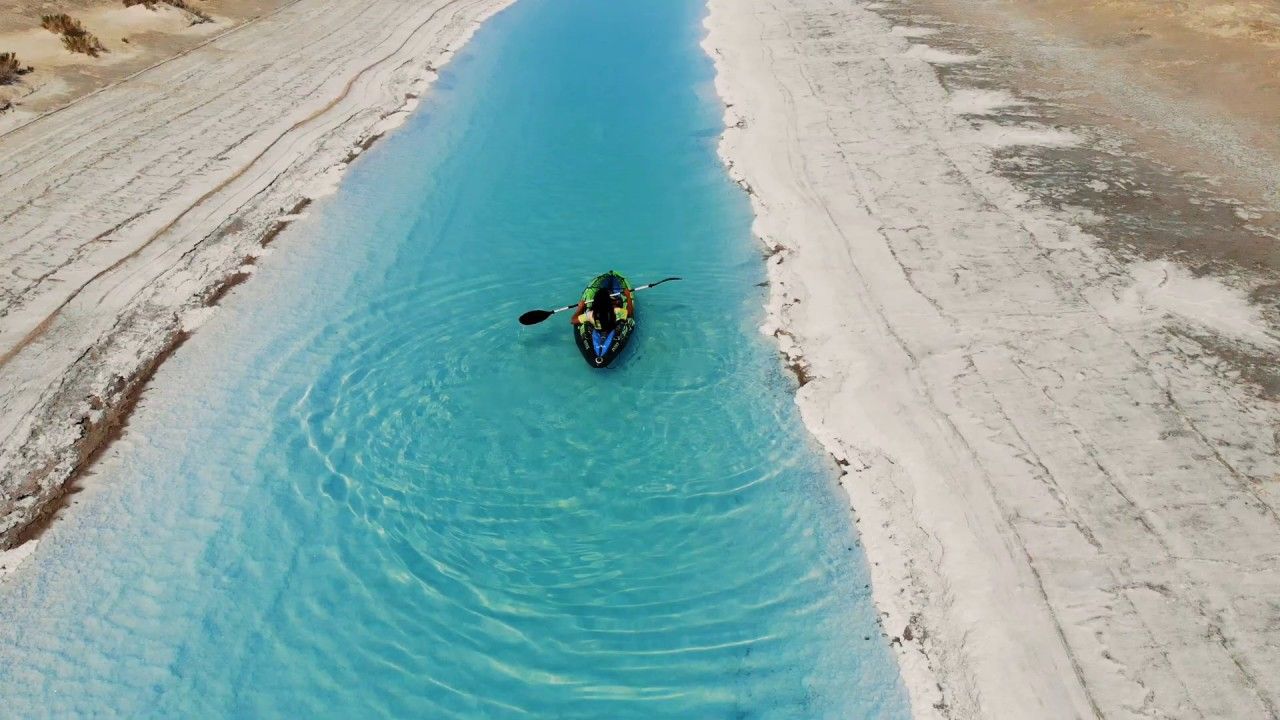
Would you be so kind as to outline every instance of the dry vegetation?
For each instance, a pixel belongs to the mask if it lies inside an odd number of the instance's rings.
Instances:
[[[153,10],[158,1],[186,12],[193,17],[192,24],[198,24],[212,21],[212,18],[204,11],[186,2],[186,0],[123,0],[124,7],[131,7],[137,5],[141,5]]]
[[[94,57],[107,50],[98,38],[84,28],[79,21],[64,13],[45,15],[41,16],[41,25],[46,29],[62,36],[63,45],[72,52],[78,52]]]
[[[212,18],[202,10],[185,2],[185,0],[164,0],[167,4],[191,14],[195,19],[192,24],[211,22]]]
[[[23,67],[16,54],[11,52],[0,53],[0,85],[6,85],[15,83],[20,76],[25,74],[31,72],[33,68],[29,66]]]

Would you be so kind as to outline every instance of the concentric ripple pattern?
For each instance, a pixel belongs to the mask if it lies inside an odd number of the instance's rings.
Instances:
[[[256,273],[160,371],[123,437],[100,463],[28,564],[0,586],[0,716],[172,718],[906,718],[906,700],[870,600],[864,561],[834,467],[804,433],[792,402],[793,382],[761,333],[764,274],[747,201],[715,156],[722,114],[700,45],[704,7],[692,0],[522,0],[487,24],[449,66],[412,120],[357,160],[339,190],[278,239]],[[571,303],[591,276],[613,267],[639,284],[674,274],[685,278],[638,294],[639,330],[613,369],[593,371],[573,348],[565,314],[529,328],[515,322],[522,311]]]

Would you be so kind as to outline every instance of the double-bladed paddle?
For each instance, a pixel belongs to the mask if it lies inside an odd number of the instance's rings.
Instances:
[[[577,303],[551,310],[531,310],[526,312],[519,317],[519,322],[524,325],[531,325],[539,323],[545,320],[555,314],[563,311],[573,309],[577,307]],[[678,277],[669,277],[655,282],[633,288],[634,292],[654,287],[663,283],[682,279]],[[622,293],[612,293],[612,297],[621,297]]]

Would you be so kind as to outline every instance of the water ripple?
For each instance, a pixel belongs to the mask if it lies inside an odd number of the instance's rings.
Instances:
[[[527,0],[495,19],[449,69],[423,114],[362,156],[338,193],[282,234],[258,271],[160,372],[124,439],[102,464],[95,497],[42,540],[37,571],[0,586],[0,695],[16,716],[567,718],[732,718],[905,717],[906,706],[878,627],[833,469],[799,428],[788,378],[759,332],[763,269],[750,236],[749,207],[714,155],[721,108],[705,96],[712,69],[700,49],[701,4]],[[565,314],[528,328],[515,321],[524,310],[572,303],[590,276],[615,263],[638,283],[675,274],[686,278],[637,295],[639,327],[630,346],[609,372],[588,369],[572,345]]]

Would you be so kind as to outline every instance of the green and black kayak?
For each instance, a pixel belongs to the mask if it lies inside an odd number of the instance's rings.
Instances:
[[[613,300],[618,317],[595,318],[594,313],[583,318],[591,318],[573,327],[575,343],[588,364],[596,368],[605,368],[622,353],[636,326],[635,312],[626,313],[624,291],[632,291],[632,286],[624,276],[612,270],[594,278],[582,293],[581,300],[590,312],[595,304],[600,293],[607,293]]]

